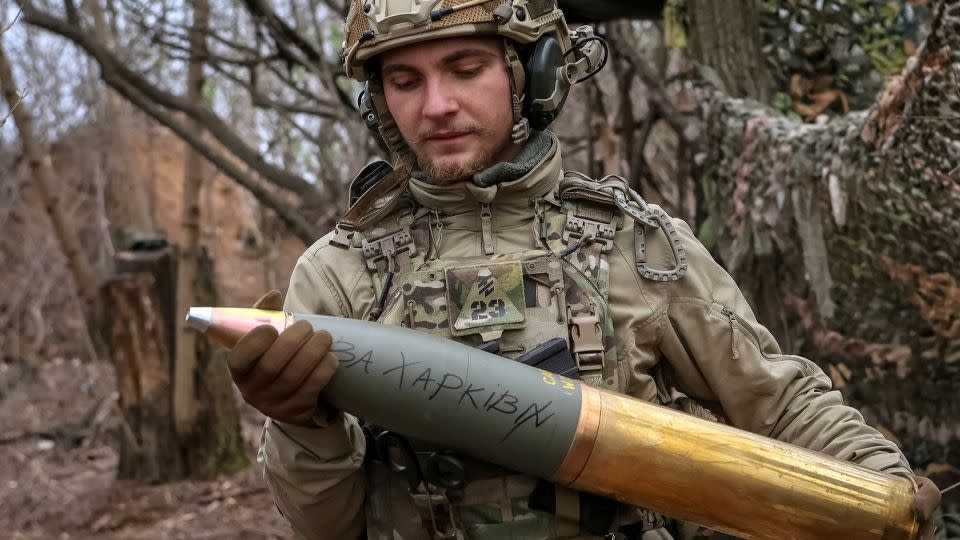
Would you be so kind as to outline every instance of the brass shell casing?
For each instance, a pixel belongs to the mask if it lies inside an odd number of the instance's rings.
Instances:
[[[600,494],[746,538],[797,539],[914,539],[919,525],[911,507],[914,486],[908,479],[867,469],[819,453],[701,419],[683,413],[584,385],[581,414],[577,434],[596,434],[588,457],[582,447],[591,445],[580,436],[553,479],[576,489]]]

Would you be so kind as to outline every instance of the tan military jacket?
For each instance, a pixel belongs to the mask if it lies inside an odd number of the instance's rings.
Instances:
[[[845,405],[839,392],[831,389],[831,381],[811,360],[783,353],[767,329],[760,325],[732,278],[712,258],[684,221],[674,220],[687,252],[689,268],[684,278],[672,283],[643,280],[636,271],[633,226],[628,218],[624,227],[616,233],[614,249],[608,253],[610,272],[609,299],[615,326],[619,370],[625,393],[647,401],[669,403],[674,388],[721,414],[734,426],[848,460],[876,470],[910,474],[909,465],[896,446],[867,425],[858,411]],[[361,431],[354,417],[340,414],[327,428],[308,429],[267,421],[260,452],[266,480],[278,506],[299,533],[308,538],[338,539],[359,537],[364,527],[365,480],[361,470],[365,447]],[[482,257],[480,202],[490,204],[496,253],[539,248],[534,224],[535,200],[554,191],[563,173],[556,139],[552,149],[532,172],[515,181],[481,189],[470,181],[440,188],[413,179],[408,189],[419,204],[438,211],[443,222],[439,245],[440,257]],[[316,242],[300,257],[290,282],[284,310],[365,319],[375,302],[373,280],[358,249],[345,251],[329,245],[331,233]],[[654,269],[671,267],[672,256],[664,235],[658,231],[647,233],[647,258]]]

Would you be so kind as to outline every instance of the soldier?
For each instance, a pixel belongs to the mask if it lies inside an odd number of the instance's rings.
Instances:
[[[367,85],[361,99],[364,117],[397,155],[396,170],[382,162],[367,167],[351,185],[351,208],[335,229],[300,256],[284,303],[276,290],[263,297],[255,307],[371,320],[418,329],[516,357],[549,339],[564,338],[581,379],[591,384],[706,417],[719,417],[734,426],[917,481],[915,505],[930,533],[929,521],[940,495],[930,480],[914,476],[903,454],[846,405],[825,374],[810,360],[782,353],[771,334],[759,324],[733,280],[717,265],[686,224],[645,203],[619,176],[595,180],[562,170],[559,141],[545,128],[558,116],[570,86],[600,69],[607,46],[586,27],[571,33],[554,0],[351,0],[343,54],[346,73]],[[245,399],[267,416],[260,453],[266,480],[280,510],[303,537],[336,539],[505,538],[672,538],[663,517],[465,459],[467,484],[456,490],[400,489],[366,451],[366,437],[356,418],[318,402],[317,397],[338,366],[329,334],[300,321],[280,334],[268,325],[250,331],[230,353],[231,372]]]

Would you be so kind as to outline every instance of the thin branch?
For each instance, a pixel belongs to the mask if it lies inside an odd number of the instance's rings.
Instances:
[[[250,96],[253,105],[260,108],[274,110],[281,113],[294,114],[302,114],[340,121],[344,120],[343,114],[338,107],[325,101],[315,100],[319,106],[313,106],[292,102],[281,102],[267,96],[252,84],[244,81],[238,76],[223,67],[216,62],[209,62],[208,65],[228,79],[247,91]]]
[[[0,121],[0,127],[3,127],[14,112],[20,105],[23,101],[29,94],[29,92],[22,94],[18,91],[13,91],[17,94],[18,99],[10,108],[7,113]]]
[[[19,9],[13,20],[7,25],[1,29],[0,30],[0,35],[4,34],[7,31],[15,25],[19,18],[22,13],[22,9],[23,8]]]

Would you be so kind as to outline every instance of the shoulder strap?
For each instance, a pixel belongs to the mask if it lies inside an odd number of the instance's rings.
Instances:
[[[382,160],[378,160],[370,163],[361,170],[350,184],[348,189],[349,197],[348,206],[352,207],[362,195],[371,189],[374,185],[395,169],[387,162]]]
[[[419,267],[425,262],[428,253],[430,226],[423,218],[427,214],[424,209],[417,210],[409,206],[403,206],[388,213],[380,214],[378,221],[366,223],[363,229],[351,234],[351,244],[353,248],[362,250],[368,272],[372,275],[377,302],[369,315],[371,319],[377,319],[386,305],[395,275],[402,275]]]
[[[662,208],[654,204],[649,204],[629,186],[624,178],[610,174],[597,182],[579,173],[569,173],[561,182],[560,195],[562,200],[587,200],[605,207],[611,207],[634,220],[636,266],[639,274],[646,279],[653,281],[677,281],[687,272],[687,259],[682,242],[671,219]],[[664,232],[675,262],[671,268],[657,269],[648,267],[646,253],[646,230],[658,227]],[[569,215],[567,228],[582,229],[586,232],[580,236],[591,233],[598,237],[606,231],[589,221],[582,223],[576,220],[570,220]],[[565,234],[564,241],[569,237]]]
[[[406,186],[409,180],[409,172],[403,168],[398,168],[387,173],[359,197],[337,223],[334,236],[330,243],[342,249],[347,249],[350,245],[353,234],[357,231],[362,231],[368,226],[381,220],[393,210],[406,192]]]
[[[609,280],[609,266],[606,260],[606,255],[612,248],[616,232],[622,225],[622,219],[612,196],[600,190],[600,184],[594,180],[579,173],[568,173],[559,184],[559,197],[561,201],[561,210],[564,214],[562,229],[555,231],[554,237],[558,236],[564,247],[559,250],[560,256],[565,258],[573,264],[594,283],[605,299],[608,297]]]

